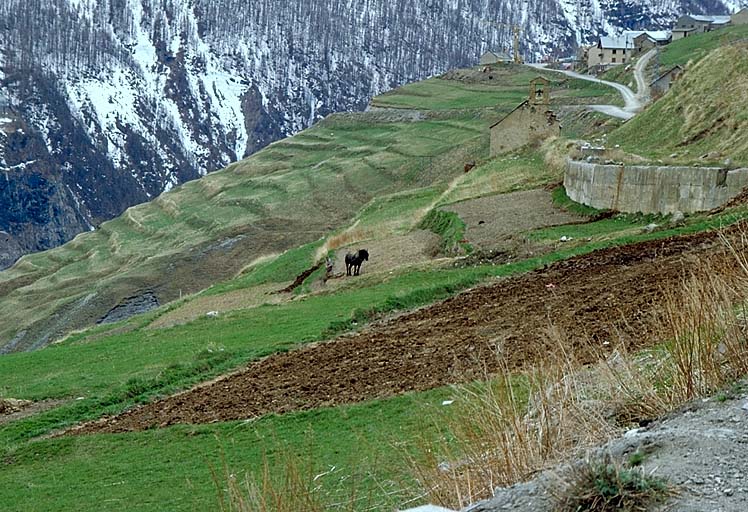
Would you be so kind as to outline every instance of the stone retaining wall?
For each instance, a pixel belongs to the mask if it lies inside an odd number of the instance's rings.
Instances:
[[[709,210],[721,206],[742,191],[748,184],[748,168],[730,170],[712,167],[693,167],[622,165],[615,165],[569,160],[564,181],[567,195],[574,201],[600,209],[610,209],[630,213],[671,213],[678,211],[686,213]]]

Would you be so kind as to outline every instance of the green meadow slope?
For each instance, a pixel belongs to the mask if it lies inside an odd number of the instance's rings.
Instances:
[[[0,504],[13,503],[11,510],[92,510],[117,506],[133,510],[207,510],[217,507],[211,468],[220,468],[223,453],[229,468],[259,468],[264,461],[281,466],[283,449],[319,455],[315,470],[336,467],[346,479],[354,474],[379,509],[389,509],[416,496],[398,455],[389,448],[394,439],[437,438],[438,431],[424,421],[422,405],[437,404],[451,395],[447,389],[364,404],[219,425],[119,436],[47,437],[50,433],[180,391],[270,354],[331,337],[383,312],[412,308],[443,298],[491,276],[513,274],[607,244],[608,240],[512,265],[451,268],[429,263],[364,275],[354,281],[341,280],[322,293],[306,295],[317,276],[311,275],[294,294],[266,294],[285,287],[327,252],[341,245],[411,233],[435,206],[480,196],[542,186],[560,179],[559,169],[547,166],[543,152],[534,147],[504,158],[488,159],[488,126],[510,110],[527,95],[527,82],[537,71],[509,65],[490,79],[467,71],[408,86],[374,99],[372,112],[337,115],[224,170],[178,188],[53,251],[27,256],[0,276],[0,341],[16,340],[15,349],[37,348],[73,328],[89,326],[124,298],[151,290],[163,301],[185,297],[152,312],[116,323],[89,328],[39,350],[0,355],[0,397],[35,401],[33,414],[0,423]],[[611,101],[609,89],[553,76],[555,106]],[[333,474],[321,482],[330,503],[345,501],[348,487]],[[575,118],[575,135],[598,121],[593,115]],[[215,319],[204,316],[205,309],[228,310]],[[469,175],[462,170],[468,160],[478,164]],[[630,219],[625,226],[639,226],[643,219]]]
[[[654,216],[623,215],[577,224],[544,227],[521,234],[539,253],[507,261],[474,254],[463,261],[439,257],[426,261],[403,260],[377,271],[374,257],[358,279],[332,279],[321,289],[319,270],[303,279],[295,290],[277,294],[324,256],[360,242],[377,243],[431,230],[441,245],[463,245],[466,226],[459,217],[440,208],[480,197],[558,184],[565,148],[563,141],[489,160],[487,127],[524,97],[528,80],[536,71],[509,65],[489,78],[465,70],[404,87],[374,99],[371,112],[337,115],[224,170],[170,192],[53,251],[28,256],[0,276],[0,342],[17,339],[19,349],[41,345],[74,328],[88,326],[124,298],[150,290],[171,304],[121,322],[86,328],[42,349],[0,355],[0,397],[33,400],[29,415],[0,419],[0,508],[15,511],[56,510],[216,510],[232,477],[241,483],[246,472],[261,480],[264,466],[271,481],[282,482],[288,456],[301,458],[291,468],[312,480],[325,510],[391,510],[418,503],[422,494],[402,454],[404,448],[450,443],[433,419],[450,413],[444,402],[456,398],[453,388],[441,388],[357,404],[202,425],[181,425],[133,433],[55,437],[53,433],[173,394],[271,355],[332,338],[388,313],[425,305],[487,280],[523,273],[566,258],[607,247],[714,228],[747,216],[743,206],[715,215],[689,215],[684,224],[644,233],[646,224],[667,222]],[[561,81],[552,73],[555,108],[583,103],[612,102],[609,89],[575,81]],[[566,109],[565,136],[574,137],[608,126],[600,116]],[[598,213],[571,203],[559,187],[552,193],[555,204],[590,217]],[[671,124],[669,118],[641,114],[654,138]],[[618,131],[621,141],[638,117]],[[698,102],[698,96],[684,91],[683,101]],[[470,160],[478,165],[466,175],[462,167]],[[655,149],[657,143],[645,141],[641,147]]]
[[[437,78],[399,89],[375,99],[373,105],[405,107],[410,110],[377,109],[368,113],[334,115],[298,135],[276,143],[242,162],[166,193],[149,203],[130,208],[121,216],[57,249],[24,257],[0,275],[0,352],[41,348],[70,331],[92,325],[119,304],[148,292],[154,294],[162,304],[232,277],[259,258],[268,257],[322,238],[347,224],[362,207],[377,197],[430,186],[435,195],[460,173],[466,161],[487,159],[488,126],[513,108],[527,94],[527,81],[538,72],[524,67],[508,66],[495,76],[467,79],[463,76]],[[583,82],[560,82],[554,76],[555,104],[590,101],[610,95],[610,90]]]
[[[663,48],[660,54],[660,63],[662,72],[675,65],[683,66],[691,62],[697,62],[713,51],[721,47],[743,42],[748,36],[748,25],[739,25],[691,36],[676,41]]]
[[[748,45],[743,42],[720,47],[699,61],[687,67],[686,71],[666,95],[640,115],[610,134],[609,138],[612,143],[620,144],[625,150],[652,159],[687,162],[705,160],[716,163],[728,158],[736,165],[748,165],[748,139],[744,136],[748,125],[748,89],[745,85],[745,79],[748,74]]]

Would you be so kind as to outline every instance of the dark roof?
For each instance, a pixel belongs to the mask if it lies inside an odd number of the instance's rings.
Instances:
[[[488,50],[481,55],[481,58],[486,57],[484,56],[490,55],[497,58],[497,59],[504,60],[510,60],[511,58],[508,54],[504,52]]]
[[[529,100],[525,100],[498,121],[490,126],[489,129],[491,129],[496,126],[502,122],[517,110],[522,107],[528,104],[529,104]]]

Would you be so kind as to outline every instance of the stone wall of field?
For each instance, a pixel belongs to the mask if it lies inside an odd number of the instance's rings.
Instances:
[[[564,183],[567,194],[574,201],[600,209],[610,209],[630,213],[672,213],[678,210],[685,213],[709,210],[721,206],[742,191],[748,184],[748,168],[729,170],[721,168],[708,167],[649,166],[624,164],[620,165],[568,160]]]

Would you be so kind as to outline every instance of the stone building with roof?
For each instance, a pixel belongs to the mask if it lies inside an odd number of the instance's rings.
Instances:
[[[512,58],[507,54],[503,52],[487,51],[480,58],[479,64],[483,66],[484,65],[489,65],[505,63],[511,62]]]
[[[587,68],[602,68],[622,64],[626,64],[635,56],[651,48],[669,43],[671,39],[669,31],[625,31],[620,36],[612,37],[604,36],[599,39],[598,43],[587,50]]]
[[[731,24],[731,16],[727,15],[700,15],[689,14],[679,17],[672,29],[672,40],[678,40],[696,34],[702,33],[725,27]],[[739,11],[739,19],[742,19]]]
[[[539,143],[548,138],[560,135],[561,126],[554,113],[550,108],[550,82],[544,78],[539,76],[530,81],[529,97],[503,118],[490,127],[490,155],[494,157],[520,148],[529,144]]]
[[[745,7],[731,15],[730,20],[731,18],[731,25],[739,25],[748,24],[748,7]]]
[[[657,99],[666,93],[671,87],[673,82],[679,78],[683,72],[683,68],[679,65],[676,65],[658,76],[650,84],[650,89],[652,98]]]

